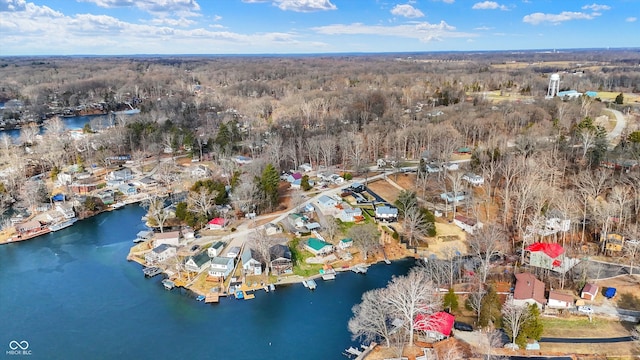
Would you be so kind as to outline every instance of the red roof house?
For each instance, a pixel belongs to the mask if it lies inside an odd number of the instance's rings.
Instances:
[[[539,267],[560,272],[564,272],[577,263],[575,259],[566,258],[564,254],[564,249],[560,244],[554,243],[533,243],[524,250],[530,252],[528,259],[531,266]]]
[[[530,273],[520,273],[515,275],[516,277],[516,282],[513,297],[514,303],[518,305],[531,304],[536,303],[541,310],[544,304],[546,304],[545,289],[545,284]]]
[[[215,218],[209,221],[208,224],[209,229],[214,230],[218,230],[224,228],[224,227],[226,224],[226,220],[218,217],[219,218]]]
[[[418,331],[424,331],[427,336],[431,339],[437,341],[441,340],[450,336],[454,323],[455,317],[449,313],[441,311],[433,314],[419,314],[415,317],[414,328]]]

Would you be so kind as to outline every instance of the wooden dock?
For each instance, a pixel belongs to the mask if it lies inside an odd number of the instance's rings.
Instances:
[[[253,294],[249,294],[245,292],[244,293],[244,300],[250,300],[255,298],[255,295]]]
[[[219,301],[219,294],[217,293],[210,293],[206,295],[205,299],[205,303],[218,303]]]
[[[162,273],[162,269],[161,269],[158,267],[148,267],[143,269],[143,272],[146,277],[153,277],[157,275]]]

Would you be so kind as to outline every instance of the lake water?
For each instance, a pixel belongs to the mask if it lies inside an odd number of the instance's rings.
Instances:
[[[93,115],[91,116],[84,116],[62,117],[61,118],[65,126],[65,130],[82,130],[86,123],[90,123],[93,130],[107,127],[112,125],[112,119],[107,115]],[[18,139],[20,136],[20,129],[14,129],[8,130],[0,131],[0,134],[6,134],[14,139]],[[40,134],[44,134],[46,130],[44,126],[40,128]]]
[[[69,228],[21,243],[0,246],[0,357],[41,359],[347,359],[340,353],[353,344],[347,328],[352,306],[360,301],[361,294],[367,290],[385,286],[392,276],[406,274],[413,264],[410,260],[372,266],[366,276],[349,273],[339,274],[334,281],[318,282],[318,288],[313,292],[298,284],[278,287],[274,293],[256,292],[256,298],[247,302],[224,297],[219,304],[203,304],[178,289],[167,291],[162,286],[160,277],[145,279],[139,265],[125,259],[136,233],[145,228],[140,219],[145,211],[134,204],[122,209],[84,220]],[[14,341],[28,346],[29,355],[12,355],[10,345],[16,348]]]

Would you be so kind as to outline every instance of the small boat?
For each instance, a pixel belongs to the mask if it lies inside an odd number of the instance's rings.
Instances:
[[[197,301],[204,301],[206,297],[203,295],[198,295],[196,298]]]
[[[307,279],[307,284],[309,289],[311,290],[315,290],[317,286],[317,283],[312,279],[308,280]]]
[[[303,280],[302,283],[305,288],[308,288],[309,287],[308,282],[307,280]]]
[[[273,291],[275,290],[275,285],[274,284],[270,284],[269,287],[270,290]]]
[[[116,210],[121,208],[125,206],[126,204],[123,202],[117,202],[111,205],[111,206],[113,210]]]
[[[390,265],[391,263],[391,261],[389,259],[385,258],[384,260],[385,264]]]
[[[236,299],[243,299],[244,297],[243,291],[239,290],[235,292],[235,295]]]

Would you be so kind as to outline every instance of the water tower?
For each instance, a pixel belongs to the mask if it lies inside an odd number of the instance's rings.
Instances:
[[[558,94],[560,82],[560,78],[559,74],[555,73],[551,75],[549,83],[548,90],[546,97],[548,99],[550,99],[554,97]]]

